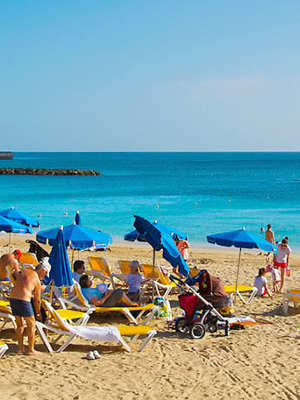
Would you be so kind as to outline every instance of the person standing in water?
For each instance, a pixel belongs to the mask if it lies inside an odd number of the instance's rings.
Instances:
[[[275,244],[275,239],[274,232],[272,230],[272,225],[270,224],[267,225],[267,230],[265,232],[265,240],[269,241],[270,243]]]

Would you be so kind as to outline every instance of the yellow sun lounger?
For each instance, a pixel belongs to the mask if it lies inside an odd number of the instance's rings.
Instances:
[[[255,296],[257,292],[257,288],[252,286],[242,285],[237,285],[237,294],[244,304],[250,304]],[[224,289],[226,293],[230,295],[231,297],[234,296],[236,289],[236,285],[224,285]],[[250,295],[250,297],[246,300],[242,295],[242,293],[249,293]]]
[[[107,262],[105,258],[101,257],[93,256],[89,256],[90,269],[85,269],[85,273],[90,276],[100,279],[101,281],[105,282],[109,281],[113,289],[115,289],[116,285],[113,278],[114,278],[114,274],[113,274],[110,266]]]
[[[289,307],[289,303],[292,302],[294,303],[294,308],[298,308],[300,304],[300,289],[288,289],[287,288],[286,293],[283,294],[283,308],[284,314],[287,314],[288,312]]]
[[[19,260],[20,265],[22,269],[24,269],[28,266],[35,267],[38,265],[38,261],[36,255],[33,253],[29,253],[30,252],[26,253],[22,253],[22,254]]]
[[[139,321],[146,312],[150,312],[147,317],[143,324],[144,325],[148,324],[150,320],[154,317],[154,314],[159,311],[159,307],[152,304],[147,304],[143,306],[133,307],[95,307],[92,305],[90,305],[86,298],[83,295],[80,286],[77,282],[75,282],[73,287],[78,303],[73,300],[72,301],[67,299],[62,296],[58,288],[54,287],[54,293],[58,300],[62,308],[67,309],[67,305],[78,310],[83,311],[91,310],[91,312],[103,313],[112,312],[121,312],[127,317],[129,321],[134,323],[135,325],[139,325]],[[139,314],[135,317],[133,316],[132,311],[137,312],[138,310]]]
[[[3,356],[8,349],[8,347],[4,342],[0,340],[0,358]]]
[[[17,327],[16,325],[15,318],[12,314],[12,312],[10,306],[10,302],[6,300],[0,300],[0,320],[2,319],[3,324],[1,325],[0,330],[0,331],[3,329],[7,322],[11,322],[13,324],[15,331]]]
[[[77,336],[92,340],[97,340],[105,342],[113,342],[121,344],[129,352],[131,352],[131,348],[125,341],[122,336],[133,336],[132,343],[141,335],[148,335],[140,347],[138,351],[142,351],[149,342],[156,334],[157,332],[150,327],[146,326],[127,326],[122,327],[108,326],[98,327],[77,326],[68,324],[66,318],[61,317],[57,311],[53,309],[49,302],[45,301],[43,303],[51,319],[50,323],[44,324],[38,321],[36,321],[37,330],[42,340],[49,352],[62,352],[71,342]],[[50,343],[46,334],[45,331],[51,331],[59,336],[51,343]],[[52,344],[57,344],[60,339],[66,335],[67,340],[56,349],[55,351]]]

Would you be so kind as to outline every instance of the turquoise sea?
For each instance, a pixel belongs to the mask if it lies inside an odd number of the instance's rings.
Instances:
[[[206,243],[206,235],[245,227],[260,235],[260,228],[271,222],[277,240],[288,235],[292,249],[300,249],[300,153],[14,153],[14,160],[0,160],[0,167],[19,167],[93,169],[101,172],[103,176],[88,177],[74,176],[0,176],[0,209],[14,205],[21,210],[39,218],[42,229],[60,225],[68,225],[74,220],[75,212],[79,210],[84,224],[111,233],[115,241],[122,242],[124,234],[132,230],[133,214],[140,215],[151,220],[158,220],[188,233],[191,244],[198,245]]]

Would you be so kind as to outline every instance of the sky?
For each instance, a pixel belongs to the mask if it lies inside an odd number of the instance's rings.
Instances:
[[[12,1],[0,0],[0,126],[1,150],[22,151],[300,151],[299,129],[300,125],[300,2],[296,0],[213,0],[151,0],[71,0],[16,0]]]

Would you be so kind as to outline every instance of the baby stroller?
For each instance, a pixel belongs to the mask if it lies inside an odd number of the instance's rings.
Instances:
[[[184,333],[189,332],[191,339],[200,339],[204,337],[206,332],[215,333],[218,329],[218,323],[222,323],[224,327],[226,336],[230,335],[230,327],[228,319],[225,318],[225,314],[228,318],[228,308],[226,304],[227,295],[219,279],[210,275],[206,270],[201,270],[197,276],[188,279],[184,281],[170,274],[170,279],[180,288],[185,292],[179,296],[179,305],[185,311],[185,316],[177,319],[175,325],[176,332]],[[197,292],[192,286],[199,284],[199,291]]]

